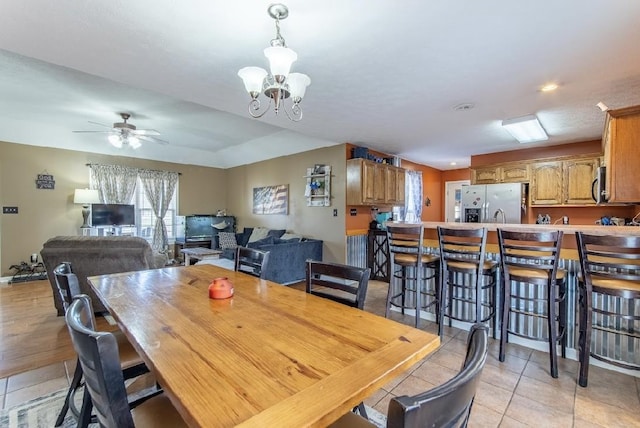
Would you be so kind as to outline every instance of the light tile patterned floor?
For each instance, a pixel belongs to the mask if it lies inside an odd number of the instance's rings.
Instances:
[[[525,426],[552,427],[640,427],[640,379],[593,366],[590,370],[589,387],[583,388],[576,385],[578,363],[571,360],[560,360],[559,379],[554,379],[549,375],[548,354],[512,344],[508,345],[506,362],[498,362],[498,342],[491,339],[489,354],[472,412],[470,427],[521,427]],[[446,328],[443,343],[439,350],[387,385],[364,402],[380,412],[386,413],[388,401],[395,395],[416,394],[446,381],[458,371],[464,356],[466,342],[466,331]],[[5,408],[67,387],[76,360],[40,368],[0,380],[0,401]],[[383,315],[387,284],[377,281],[371,281],[365,307],[369,311]],[[401,322],[413,323],[413,318],[394,313],[391,317]],[[421,328],[436,333],[436,325],[423,320]]]

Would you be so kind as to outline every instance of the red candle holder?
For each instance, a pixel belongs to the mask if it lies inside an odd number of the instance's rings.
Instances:
[[[232,297],[234,293],[234,289],[232,284],[230,280],[226,277],[222,277],[213,279],[208,288],[209,296],[210,299],[226,299]]]

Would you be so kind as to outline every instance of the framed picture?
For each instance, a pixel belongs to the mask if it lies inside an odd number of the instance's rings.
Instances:
[[[288,214],[288,184],[278,185],[253,188],[253,214]]]

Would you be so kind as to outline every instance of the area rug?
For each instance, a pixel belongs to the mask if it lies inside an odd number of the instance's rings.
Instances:
[[[0,411],[0,428],[49,428],[54,427],[58,414],[63,404],[68,389],[64,389],[46,396],[40,397],[18,405],[8,409]],[[71,428],[76,426],[76,421],[70,411],[64,421],[62,427],[67,428]]]
[[[0,411],[0,428],[50,428],[54,427],[55,421],[64,401],[67,390],[65,389],[53,393],[18,405],[9,409]],[[386,416],[366,405],[367,415],[370,421],[374,423],[377,427],[382,428],[386,427]],[[66,428],[71,428],[76,426],[76,421],[69,411],[61,427]],[[99,426],[96,424],[90,424],[91,428]]]

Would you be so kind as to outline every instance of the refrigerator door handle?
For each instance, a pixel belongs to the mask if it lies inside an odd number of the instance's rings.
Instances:
[[[482,209],[481,213],[482,213],[480,221],[481,223],[485,223],[488,216],[488,202],[484,202],[482,205]]]

